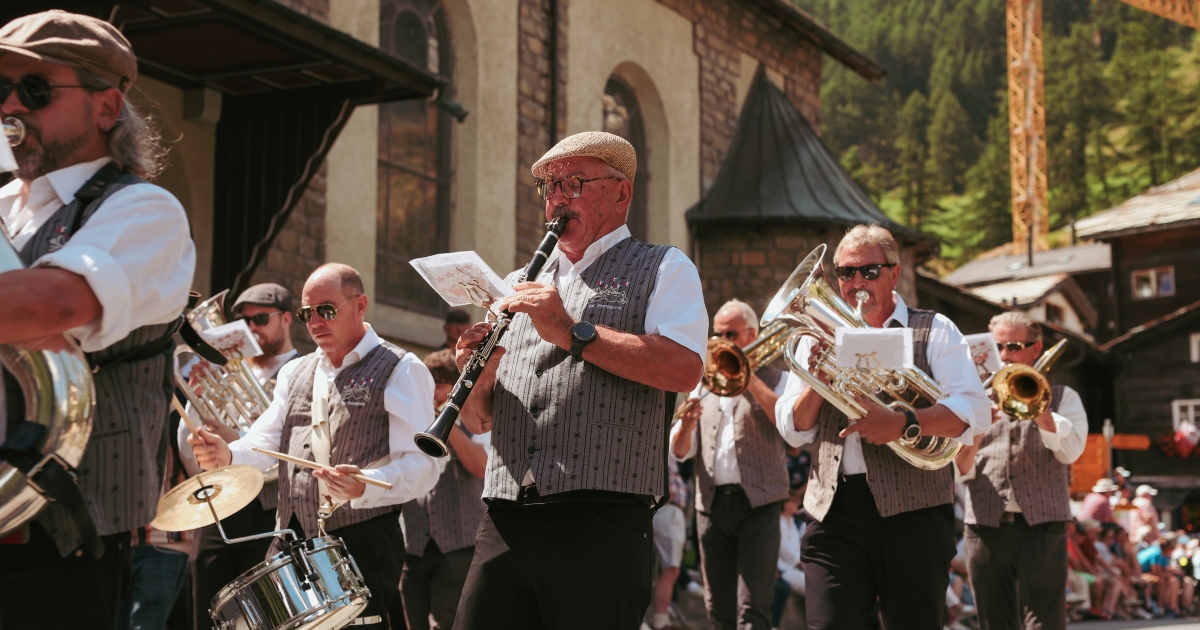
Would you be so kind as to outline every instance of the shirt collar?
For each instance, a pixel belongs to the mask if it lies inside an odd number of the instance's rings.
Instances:
[[[381,344],[381,340],[371,325],[367,323],[367,331],[360,341],[345,357],[340,368],[334,368],[331,362],[323,351],[318,347],[316,351],[319,357],[319,361],[324,369],[334,371],[339,371],[348,367],[360,361],[363,357],[377,346]]]
[[[31,189],[41,183],[48,184],[59,198],[62,204],[67,204],[74,200],[76,194],[90,178],[94,176],[99,170],[112,160],[109,156],[92,161],[80,163],[51,172],[34,180],[30,184]],[[19,195],[22,183],[20,179],[15,179],[0,189],[0,199],[5,199]]]
[[[897,322],[904,327],[908,327],[908,323],[909,319],[907,306],[902,297],[898,293],[894,292],[892,294],[896,304],[893,312],[884,323],[883,327],[888,328],[893,320]]]
[[[620,242],[632,236],[627,224],[622,224],[590,245],[586,250],[582,258],[576,263],[571,263],[556,245],[553,257],[562,258],[560,264],[566,264],[577,273],[581,273],[585,270],[604,253]]]

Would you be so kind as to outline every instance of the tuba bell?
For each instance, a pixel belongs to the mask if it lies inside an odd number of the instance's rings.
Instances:
[[[1033,366],[1018,364],[1008,364],[987,378],[983,385],[986,390],[990,385],[993,391],[993,397],[1000,409],[1011,417],[1020,420],[1029,420],[1040,416],[1051,404],[1051,387],[1045,375],[1059,359],[1068,341],[1065,337],[1040,356]]]
[[[783,345],[784,356],[791,370],[852,421],[862,418],[868,411],[855,397],[860,395],[884,407],[894,410],[914,410],[931,406],[940,398],[940,388],[928,375],[916,368],[888,370],[840,369],[830,349],[835,348],[837,328],[867,328],[861,316],[862,299],[858,299],[859,309],[851,308],[824,277],[821,265],[827,247],[822,244],[812,251],[793,272],[768,305],[760,325],[769,326],[778,322],[787,322],[792,328]],[[921,435],[913,441],[903,437],[886,445],[909,464],[924,470],[938,470],[951,463],[962,445],[950,438]],[[807,336],[823,343],[827,350],[806,369],[796,355],[800,343]],[[822,373],[831,379],[827,387],[814,373]]]

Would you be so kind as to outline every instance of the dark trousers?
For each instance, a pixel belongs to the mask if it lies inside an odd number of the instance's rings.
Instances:
[[[131,596],[123,600],[119,608],[117,630],[155,630],[164,628],[187,578],[188,553],[146,545],[133,548]]]
[[[443,554],[431,539],[421,556],[408,554],[401,578],[401,592],[408,623],[408,630],[430,630],[430,617],[434,618],[432,628],[436,630],[450,630],[454,625],[455,616],[474,553],[474,547],[468,547]]]
[[[492,501],[477,536],[475,551],[454,624],[457,630],[635,630],[639,625],[651,599],[652,526],[649,505],[632,500],[617,502],[569,502],[534,505],[522,505],[505,501]]]
[[[717,630],[767,630],[771,628],[771,605],[781,536],[779,523],[780,503],[776,501],[753,509],[742,487],[736,485],[716,486],[710,513],[697,512],[697,525],[702,571],[706,586],[705,604],[710,619]]]
[[[1067,572],[1067,545],[1064,522],[1052,522],[1031,526],[1019,514],[1011,524],[1004,524],[997,528],[968,524],[964,536],[969,575],[972,583],[981,630],[1006,630],[1020,628],[1028,630],[1064,630],[1067,625],[1065,593]]]
[[[879,514],[864,475],[845,476],[823,521],[810,523],[802,541],[802,557],[806,578],[806,613],[810,630],[861,630],[867,628],[877,599],[884,626],[890,630],[941,630],[945,621],[945,598],[949,577],[949,564],[955,553],[953,508],[950,504],[906,512],[884,518]]]
[[[132,578],[132,556],[129,532],[100,537],[105,550],[101,559],[95,559],[80,550],[61,558],[52,538],[37,522],[30,525],[30,540],[26,544],[0,544],[0,626],[5,630],[43,630],[49,628],[69,628],[73,630],[109,630],[115,627],[119,604],[129,595]]]
[[[362,575],[370,594],[367,605],[359,617],[380,616],[381,623],[361,627],[385,629],[389,627],[388,611],[394,598],[398,596],[401,571],[405,561],[405,546],[397,512],[391,512],[372,519],[327,532],[332,537],[342,539],[348,552],[353,558]],[[305,535],[299,521],[293,516],[288,527],[301,536]],[[399,627],[399,623],[393,623],[391,627]]]
[[[192,567],[194,600],[195,604],[195,629],[212,627],[212,621],[209,613],[212,601],[221,589],[233,582],[239,576],[265,560],[273,539],[267,538],[230,545],[223,541],[215,524],[200,530],[197,555]],[[258,500],[254,501],[231,516],[223,519],[221,525],[229,539],[272,531],[275,527],[276,511],[263,509]]]

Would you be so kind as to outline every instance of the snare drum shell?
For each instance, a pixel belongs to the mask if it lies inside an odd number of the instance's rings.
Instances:
[[[330,630],[343,627],[361,614],[366,605],[369,592],[358,569],[341,539],[327,536],[306,541],[305,555],[316,572],[316,578],[310,582],[304,579],[289,553],[280,553],[247,571],[221,590],[213,600],[210,612],[216,630]]]

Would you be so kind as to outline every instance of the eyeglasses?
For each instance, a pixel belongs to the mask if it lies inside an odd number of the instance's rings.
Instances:
[[[586,179],[580,179],[579,177],[571,176],[561,180],[539,179],[536,182],[537,193],[545,200],[554,194],[556,187],[562,191],[563,195],[571,199],[577,198],[581,195],[584,183],[601,180],[610,179],[618,179],[613,176],[601,177]]]
[[[362,294],[358,294],[348,298],[336,307],[330,304],[323,304],[312,306],[303,306],[296,310],[296,318],[303,323],[308,323],[312,318],[314,312],[321,317],[326,320],[332,321],[336,318],[338,310],[347,303]]]
[[[997,343],[997,349],[1001,351],[1006,350],[1013,352],[1021,351],[1039,342],[1037,341],[1030,342],[1015,342]]]
[[[31,111],[39,110],[49,105],[52,97],[52,90],[58,88],[78,88],[94,90],[91,86],[77,85],[51,85],[46,78],[39,76],[27,76],[17,84],[6,83],[0,84],[0,103],[6,102],[11,93],[15,90],[21,103]]]
[[[728,340],[735,340],[739,335],[741,331],[735,330],[728,330],[722,333],[714,333],[714,337],[721,337]]]
[[[284,311],[276,311],[269,313],[262,313],[254,315],[244,316],[240,317],[239,319],[260,327],[268,324],[271,317],[282,313]]]
[[[896,263],[885,263],[883,264],[871,264],[859,266],[839,266],[835,267],[836,274],[840,280],[848,282],[852,280],[857,272],[861,275],[863,279],[869,281],[877,279],[880,275],[882,268],[890,268],[896,266]]]

